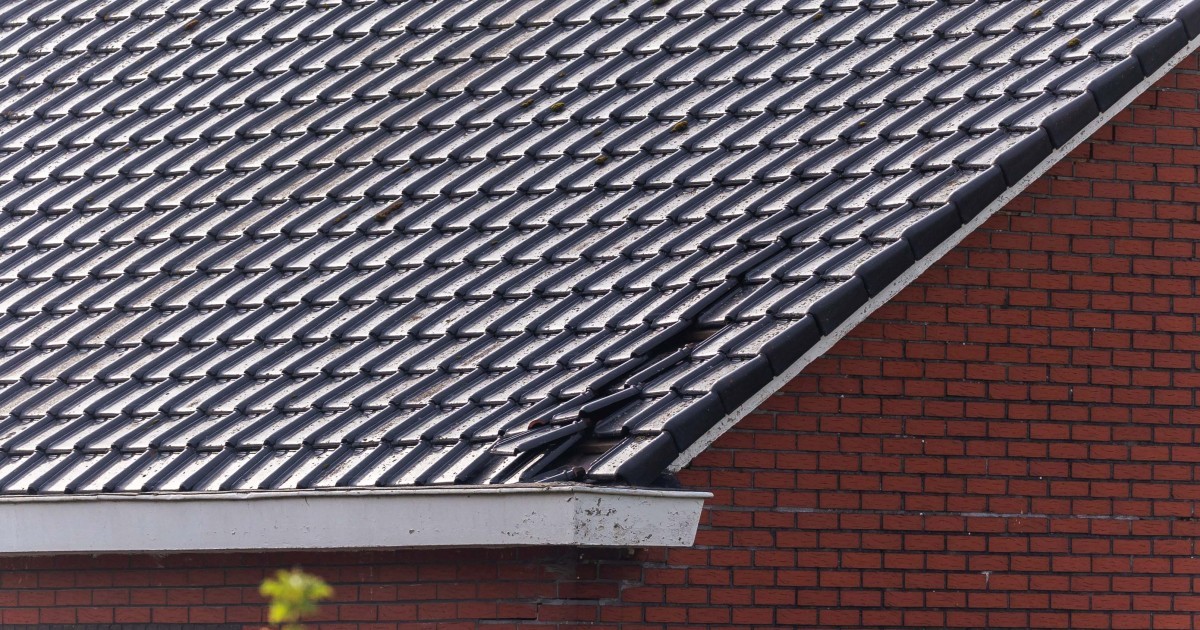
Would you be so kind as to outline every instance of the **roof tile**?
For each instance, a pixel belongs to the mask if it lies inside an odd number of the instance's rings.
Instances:
[[[843,321],[962,227],[1183,49],[1200,30],[1200,9],[1185,0],[1054,1],[1033,9],[1019,2],[823,1],[568,3],[214,2],[91,8],[74,1],[6,8],[0,48],[0,152],[0,338],[7,353],[0,370],[0,491],[44,493],[574,481],[646,483]]]

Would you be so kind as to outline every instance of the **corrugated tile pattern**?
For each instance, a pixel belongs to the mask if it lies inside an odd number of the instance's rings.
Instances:
[[[0,16],[0,411],[0,492],[23,493],[198,490],[547,481],[650,482],[686,447],[879,291],[1195,38],[1200,12],[1185,0],[865,0],[580,2],[294,0],[86,2],[11,2]]]

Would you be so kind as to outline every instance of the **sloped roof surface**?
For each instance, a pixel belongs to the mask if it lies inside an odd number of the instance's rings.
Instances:
[[[624,2],[446,1],[155,1],[145,2],[10,2],[0,17],[0,345],[0,492],[37,493],[482,483],[558,480],[647,483],[696,440],[898,277],[1134,89],[1199,34],[1195,3],[1177,0]]]

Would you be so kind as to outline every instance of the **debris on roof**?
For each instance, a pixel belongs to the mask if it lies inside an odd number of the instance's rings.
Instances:
[[[0,10],[0,345],[0,492],[44,494],[539,482],[649,483],[712,428],[789,370],[821,339],[840,335],[848,318],[1074,142],[1197,41],[1200,3],[1181,0],[829,0],[541,2],[526,0],[443,2],[208,0],[97,3],[73,0],[12,3]]]

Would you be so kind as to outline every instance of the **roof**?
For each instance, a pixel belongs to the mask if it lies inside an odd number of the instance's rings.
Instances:
[[[1189,0],[930,1],[909,0],[450,2],[294,0],[91,2],[11,2],[0,16],[0,346],[0,492],[45,494],[554,482],[650,484],[847,329],[1195,46],[1200,5]]]

